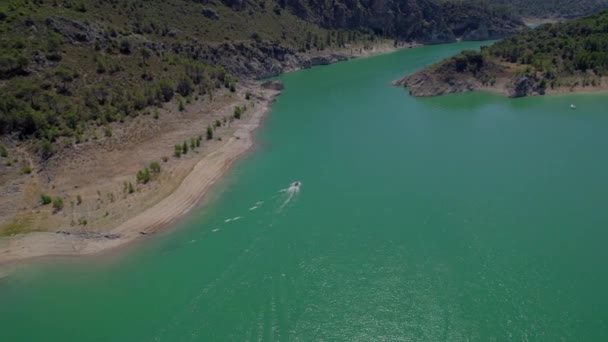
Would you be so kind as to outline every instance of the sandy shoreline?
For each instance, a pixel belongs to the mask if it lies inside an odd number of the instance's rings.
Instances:
[[[114,248],[125,245],[143,236],[157,232],[184,216],[204,197],[215,182],[226,172],[236,159],[250,149],[254,144],[253,132],[259,126],[262,119],[269,110],[272,103],[279,92],[274,91],[258,106],[250,108],[231,137],[227,139],[213,151],[201,159],[173,192],[159,202],[114,228],[93,237],[76,234],[63,234],[56,232],[35,232],[0,240],[0,264],[5,264],[16,261],[46,256],[62,256],[95,254]]]
[[[222,144],[198,161],[177,187],[160,200],[111,229],[107,230],[87,232],[54,230],[54,231],[33,232],[0,239],[0,266],[41,257],[90,255],[96,254],[129,244],[140,238],[159,232],[182,218],[194,208],[208,192],[213,185],[230,167],[234,161],[250,149],[254,144],[253,132],[260,124],[275,98],[281,93],[273,90],[265,90],[265,98],[259,105],[249,109],[247,115],[238,123],[238,127],[230,137],[224,140]],[[388,42],[383,42],[369,49],[352,49],[346,55],[343,50],[335,53],[341,53],[348,59],[363,58],[419,46],[415,43],[402,45],[397,47]],[[291,72],[296,70],[285,70]]]

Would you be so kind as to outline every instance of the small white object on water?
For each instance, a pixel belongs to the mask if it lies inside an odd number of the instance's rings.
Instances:
[[[570,107],[572,109],[576,109],[576,106],[573,104],[571,104]]]

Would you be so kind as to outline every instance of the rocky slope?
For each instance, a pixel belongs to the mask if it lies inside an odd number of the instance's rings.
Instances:
[[[406,41],[415,41],[425,44],[430,44],[451,42],[457,39],[472,40],[499,39],[509,35],[522,26],[521,21],[505,13],[497,13],[482,6],[460,2],[456,3],[427,0],[346,1],[324,0],[283,0],[278,2],[297,16],[326,28],[353,30],[370,30],[380,35]]]

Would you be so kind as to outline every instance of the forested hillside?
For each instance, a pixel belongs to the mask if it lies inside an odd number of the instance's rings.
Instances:
[[[495,85],[501,79],[510,79],[506,86],[511,96],[523,96],[531,94],[543,94],[547,91],[567,87],[600,87],[608,71],[608,9],[593,15],[560,23],[543,25],[535,29],[524,30],[489,47],[483,47],[480,52],[468,51],[443,61],[404,79],[398,83],[409,87],[413,95],[435,95],[451,92],[461,92]]]
[[[513,15],[525,17],[550,18],[574,18],[590,14],[606,8],[608,8],[608,0],[578,0],[574,1],[568,0],[487,0],[489,4],[500,6]]]
[[[523,25],[518,20],[471,5],[438,4],[429,0],[345,1],[299,0],[223,1],[182,0],[7,0],[0,8],[0,135],[12,134],[19,139],[33,137],[41,140],[40,154],[44,159],[53,153],[53,143],[60,138],[77,143],[87,138],[90,124],[105,127],[110,123],[140,114],[154,114],[154,108],[176,98],[187,101],[203,96],[211,98],[216,91],[235,91],[239,79],[268,77],[284,71],[324,62],[313,56],[353,47],[364,49],[383,39],[429,43],[449,42],[458,39],[495,39],[511,34]]]

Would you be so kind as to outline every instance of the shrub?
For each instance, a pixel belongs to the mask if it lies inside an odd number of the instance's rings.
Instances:
[[[130,181],[128,184],[128,193],[131,194],[135,191],[134,188],[134,187]]]
[[[51,203],[52,201],[51,197],[45,194],[41,194],[40,197],[40,198],[42,205],[47,205]]]
[[[104,135],[107,137],[112,137],[112,130],[111,126],[107,125],[104,128]]]
[[[241,108],[237,106],[234,111],[234,117],[235,119],[239,119],[241,118],[242,110]]]
[[[256,32],[255,32],[251,34],[251,39],[258,43],[260,43],[262,40],[261,36]]]
[[[131,52],[131,44],[127,39],[123,39],[120,43],[120,52],[124,54],[130,54]]]
[[[76,204],[79,205],[82,203],[82,199],[81,195],[78,194],[77,196],[77,200]]]
[[[173,98],[174,94],[174,88],[173,83],[169,80],[161,80],[158,85],[160,92],[161,98],[159,99],[165,102],[168,102]]]
[[[51,157],[54,153],[54,149],[51,142],[47,139],[43,139],[41,145],[41,157],[45,160]]]
[[[177,89],[176,89],[179,94],[185,97],[189,96],[193,91],[194,87],[193,83],[189,77],[184,76],[179,79],[177,86]]]
[[[54,210],[59,211],[63,209],[63,201],[61,197],[57,197],[53,200],[53,204],[52,205]]]
[[[184,141],[182,145],[182,154],[186,155],[188,152],[188,145],[186,141]]]
[[[209,140],[213,139],[213,130],[211,126],[209,126],[207,127],[206,136],[207,140]]]
[[[27,165],[24,165],[21,170],[21,174],[31,174],[32,170],[31,166]]]
[[[138,171],[137,176],[136,174],[137,183],[146,184],[150,181],[151,177],[149,169],[147,167],[142,170]]]
[[[157,162],[152,162],[151,164],[150,162],[149,168],[152,173],[160,173],[161,169],[160,164]]]
[[[247,99],[245,100],[250,100],[251,98],[251,93],[249,92],[247,92],[245,98]]]
[[[175,145],[174,150],[174,155],[176,158],[180,158],[182,153],[182,149],[181,145],[177,144],[179,145]]]
[[[194,149],[196,146],[196,140],[193,138],[191,138],[190,143],[190,150],[194,150]]]
[[[0,157],[5,158],[9,157],[8,156],[8,151],[6,147],[4,145],[0,145]]]
[[[185,110],[185,106],[182,99],[180,99],[179,103],[178,110],[181,112]]]
[[[85,4],[81,2],[82,3],[80,3],[76,6],[76,10],[83,13],[87,11]]]
[[[219,120],[216,120],[215,122],[215,126],[216,128],[221,126],[222,124],[223,123]]]

